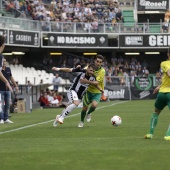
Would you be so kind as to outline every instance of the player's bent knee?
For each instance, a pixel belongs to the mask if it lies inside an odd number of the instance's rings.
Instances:
[[[73,104],[75,104],[77,106],[81,103],[78,101],[74,101]]]

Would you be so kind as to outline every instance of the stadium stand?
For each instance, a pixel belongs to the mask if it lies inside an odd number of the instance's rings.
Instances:
[[[34,85],[39,85],[41,80],[42,80],[44,84],[52,84],[52,81],[54,77],[54,74],[52,73],[48,73],[44,70],[37,70],[33,67],[25,67],[21,64],[17,65],[9,64],[8,66],[11,68],[13,75],[18,83],[18,84],[23,85],[24,85],[29,81]],[[61,85],[61,86],[65,85],[69,85],[71,83],[70,80],[62,78]],[[59,87],[59,92],[66,92],[66,89],[62,87],[60,89]],[[50,87],[51,89],[54,87]]]

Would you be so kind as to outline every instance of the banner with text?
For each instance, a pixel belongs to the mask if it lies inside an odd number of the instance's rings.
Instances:
[[[0,29],[0,35],[3,35],[5,39],[5,44],[9,43],[8,42],[8,30],[6,29]]]
[[[153,89],[153,77],[135,77],[135,82],[134,80],[135,83],[134,84],[136,89],[139,90],[144,90],[145,91]]]
[[[139,85],[141,86],[137,88],[135,87],[130,87],[130,90],[129,87],[125,86],[114,86],[110,85],[109,87],[109,85],[105,86],[104,95],[108,97],[109,100],[131,100],[129,99],[133,100],[138,99],[136,100],[149,99],[155,99],[157,95],[158,94],[153,94],[153,88],[147,88],[149,87],[147,83],[145,84],[147,84],[145,88],[143,87],[146,85]]]
[[[40,36],[39,32],[33,32],[23,31],[9,30],[9,45],[27,46],[32,47],[39,47],[40,45],[40,41],[39,43],[40,37],[38,36]]]
[[[49,33],[46,35],[48,38],[48,42],[47,46],[53,46],[51,47],[62,46],[68,46],[75,47],[73,46],[82,47],[107,47],[108,45],[108,35],[104,34],[63,34],[53,33]]]
[[[166,11],[169,7],[169,0],[138,0],[138,11]]]
[[[136,48],[145,47],[169,47],[170,45],[170,35],[168,34],[161,34],[163,35],[157,34],[153,35],[152,33],[152,35],[146,34],[148,35],[144,34],[146,35],[119,35],[119,46],[122,47],[138,47]]]
[[[124,86],[120,87],[122,86],[116,87],[111,85],[107,85],[106,87],[105,85],[104,95],[106,96],[111,100],[125,99],[129,99],[130,98],[129,94],[128,87],[122,87]]]

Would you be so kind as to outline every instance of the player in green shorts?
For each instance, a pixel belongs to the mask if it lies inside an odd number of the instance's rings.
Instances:
[[[155,110],[151,117],[150,124],[150,128],[149,133],[145,135],[145,139],[151,139],[153,136],[155,128],[157,124],[159,115],[164,108],[167,104],[170,110],[170,50],[168,53],[168,60],[166,61],[161,62],[161,68],[163,72],[162,82],[160,86],[157,87],[154,91],[154,93],[158,92],[157,98],[155,102]],[[168,129],[164,138],[166,140],[170,140],[170,124],[168,128]]]
[[[87,122],[90,122],[91,118],[91,113],[95,110],[97,106],[100,101],[102,93],[103,91],[104,93],[104,86],[105,70],[102,66],[103,60],[104,62],[104,57],[101,55],[97,55],[94,61],[94,63],[97,69],[95,70],[94,74],[96,77],[96,81],[99,81],[98,88],[95,87],[97,86],[91,85],[90,84],[86,92],[83,97],[83,108],[81,112],[81,121],[78,126],[79,127],[83,127],[84,123],[85,115],[86,117]],[[88,109],[88,107],[91,103],[91,107]],[[88,110],[88,112],[86,111]],[[87,116],[86,114],[87,112]]]

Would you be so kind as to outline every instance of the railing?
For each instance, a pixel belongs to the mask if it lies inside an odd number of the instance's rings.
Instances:
[[[144,77],[130,76],[126,75],[128,76],[106,76],[105,79],[105,85],[108,86],[112,85],[115,86],[133,86],[136,84],[134,83],[139,83],[140,85],[144,87],[145,85],[146,87],[149,83],[153,83],[152,84],[153,87],[157,86],[161,84],[161,77],[152,76]]]
[[[145,34],[146,33],[170,33],[170,28],[169,23],[167,28],[163,27],[163,23],[130,23],[132,22],[126,23],[113,23],[115,24],[109,23],[98,23],[98,28],[94,30],[91,24],[92,23],[78,22],[46,22],[24,19],[19,19],[7,17],[0,17],[0,28],[4,28],[21,30],[42,31],[53,32],[74,33],[91,33],[95,34],[102,33],[106,34],[135,33]]]
[[[104,94],[110,99],[130,99],[128,100],[135,99],[141,99],[146,97],[153,98],[152,96],[152,92],[155,87],[161,84],[160,77],[158,78],[154,77],[156,76],[142,77],[122,76],[112,76],[110,77],[106,76],[105,79],[105,87]],[[40,91],[43,89],[45,90],[46,88],[53,89],[52,84],[44,83],[46,84],[39,84],[30,86],[26,85],[19,85],[19,88],[20,90],[18,94],[28,96],[29,94],[32,98],[33,103],[34,102],[38,101],[38,99],[40,95]],[[65,93],[66,93],[70,85],[71,84],[63,84],[59,85],[59,92],[64,94]]]

